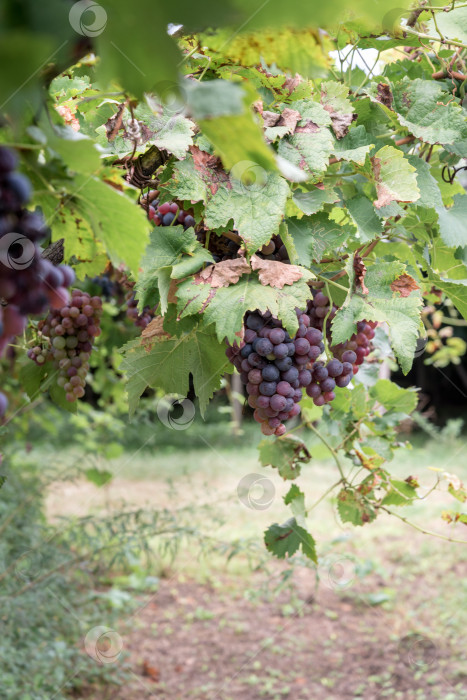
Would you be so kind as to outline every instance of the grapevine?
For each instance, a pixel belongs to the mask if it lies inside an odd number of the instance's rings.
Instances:
[[[70,267],[63,265],[57,267],[41,255],[40,243],[48,236],[48,230],[41,215],[36,212],[29,211],[25,207],[31,196],[31,188],[28,178],[16,172],[17,158],[14,152],[4,147],[0,147],[0,297],[3,301],[0,311],[0,357],[14,337],[19,335],[25,330],[28,316],[42,314],[49,306],[53,309],[60,308],[69,301],[69,294],[67,288],[74,282],[75,274]],[[4,395],[0,393],[0,416],[4,415],[9,402]]]
[[[40,366],[50,360],[58,371],[57,385],[65,389],[67,401],[72,402],[84,396],[85,391],[86,377],[89,370],[89,361],[94,339],[100,335],[100,318],[102,310],[102,301],[100,297],[90,295],[78,289],[74,289],[69,303],[58,309],[51,310],[45,320],[39,322],[38,329],[44,341],[42,346],[36,346],[28,351],[28,357]]]

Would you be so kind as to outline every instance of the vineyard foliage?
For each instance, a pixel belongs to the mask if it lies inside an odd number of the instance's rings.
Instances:
[[[99,3],[50,1],[37,10],[34,2],[5,3],[0,54],[6,75],[0,86],[1,143],[19,153],[21,170],[34,188],[28,207],[40,209],[51,232],[48,244],[63,240],[64,262],[74,268],[78,286],[87,291],[90,281],[112,271],[128,275],[140,307],[155,309],[155,319],[106,365],[126,378],[130,411],[136,421],[138,401],[148,387],[186,397],[192,381],[202,415],[225,374],[235,371],[225,354],[227,344],[241,344],[247,312],[271,313],[292,338],[299,330],[298,313],[320,289],[337,309],[323,329],[324,354],[330,359],[331,347],[349,342],[363,320],[376,326],[371,353],[347,388],[336,388],[332,405],[320,405],[307,396],[301,401],[302,423],[326,442],[336,463],[336,503],[341,522],[360,526],[419,498],[417,478],[394,479],[386,465],[399,445],[397,427],[416,407],[418,394],[377,376],[381,360],[390,357],[408,374],[423,334],[422,311],[430,303],[467,319],[467,197],[456,170],[467,155],[467,9],[461,1],[443,9],[366,0],[326,3],[272,0],[254,7],[244,1],[158,3],[136,0],[130,8],[120,0]],[[310,499],[294,482],[284,500],[293,513],[285,523],[272,525],[264,535],[267,548],[281,558],[299,550],[316,562]],[[284,479],[296,479],[313,463],[304,442],[293,433],[265,437],[259,445],[260,463],[277,469]],[[20,380],[31,401],[40,390],[50,390],[52,398],[67,409],[63,388],[55,386],[50,366],[20,361]],[[177,203],[170,224],[140,196],[157,189],[157,206]],[[28,331],[14,341],[25,352],[37,343],[38,317],[31,316]],[[447,474],[450,493],[462,503],[466,490]],[[285,250],[281,260],[264,253],[272,238]],[[454,508],[443,516],[449,522],[467,522],[467,516]],[[104,331],[107,357],[118,349],[109,348],[111,333]]]

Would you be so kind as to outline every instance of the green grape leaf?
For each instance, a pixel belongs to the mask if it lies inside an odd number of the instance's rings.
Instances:
[[[388,411],[395,411],[410,414],[415,410],[418,401],[417,392],[413,389],[403,389],[393,382],[386,379],[379,379],[370,389],[370,396],[383,406]]]
[[[339,515],[343,523],[349,522],[355,526],[360,526],[375,519],[376,517],[376,512],[362,494],[352,489],[342,489],[337,496],[337,507]]]
[[[440,189],[436,180],[431,173],[430,164],[423,159],[416,155],[412,154],[407,156],[407,160],[416,170],[417,184],[420,191],[420,197],[417,201],[417,206],[430,208],[443,206]]]
[[[288,230],[293,242],[301,264],[307,267],[311,266],[314,260],[319,261],[325,254],[329,253],[335,255],[338,249],[352,234],[351,228],[347,226],[342,226],[333,221],[324,213],[319,213],[309,217],[303,217],[300,219],[293,217],[287,219]]]
[[[222,183],[207,204],[205,215],[205,225],[210,228],[225,227],[232,220],[235,228],[245,243],[248,253],[253,253],[270,240],[273,235],[277,233],[284,214],[289,187],[286,181],[276,173],[264,173],[265,179],[261,182],[248,185],[233,177],[226,183]]]
[[[467,128],[464,115],[461,107],[443,87],[439,82],[433,80],[411,79],[406,77],[391,86],[393,101],[391,108],[397,113],[399,121],[402,125],[407,127],[410,133],[427,143],[448,145],[464,140],[467,135]]]
[[[180,200],[189,201],[192,203],[200,201],[205,201],[207,196],[207,187],[200,173],[196,168],[192,157],[188,157],[181,161],[175,163],[173,169],[171,179],[161,184],[161,190],[167,191],[171,196]]]
[[[105,470],[101,470],[97,468],[89,468],[84,472],[87,479],[91,482],[98,487],[102,487],[111,481],[114,475],[110,472]]]
[[[458,194],[454,196],[454,201],[452,207],[448,208],[444,208],[444,206],[437,206],[436,210],[438,214],[439,226],[441,237],[445,244],[451,247],[463,247],[467,246],[467,228],[466,224],[467,218],[467,194]]]
[[[467,320],[467,280],[463,283],[457,283],[450,281],[446,281],[434,275],[431,275],[430,279],[436,287],[443,291],[446,294],[463,317],[463,318]]]
[[[124,262],[133,274],[137,275],[140,261],[147,245],[149,226],[144,211],[125,195],[101,181],[96,177],[88,177],[80,174],[75,177],[77,189],[72,201],[79,203],[79,208],[89,223],[96,238],[103,243],[110,259],[116,266]],[[126,234],[131,230],[131,238]]]
[[[271,525],[265,532],[264,537],[264,541],[267,548],[272,554],[281,559],[292,556],[301,547],[303,554],[317,564],[316,544],[314,539],[311,534],[298,525],[295,518],[291,518],[281,525],[277,524]]]
[[[301,211],[307,215],[313,215],[322,209],[325,204],[333,204],[339,202],[339,194],[333,189],[322,189],[314,186],[311,191],[305,192],[295,192],[293,196],[293,201]]]
[[[310,461],[311,455],[303,441],[295,436],[291,435],[287,435],[279,438],[261,440],[258,446],[259,454],[259,459],[262,466],[271,466],[278,469],[279,474],[285,479],[294,479],[299,476],[302,465]]]
[[[402,151],[391,146],[383,146],[371,159],[376,189],[378,197],[374,203],[376,208],[380,208],[389,204],[394,201],[407,202],[412,202],[420,199],[420,191],[417,184],[416,170],[404,156]]]
[[[350,129],[348,134],[339,140],[335,140],[332,153],[338,160],[353,161],[360,165],[364,165],[366,157],[374,146],[370,136],[367,132],[365,126],[362,124]]]
[[[183,115],[176,112],[163,105],[156,96],[146,95],[146,104],[142,104],[138,106],[134,113],[135,119],[139,120],[152,132],[149,136],[148,143],[155,145],[160,149],[164,149],[173,154],[180,159],[184,158],[188,149],[193,143],[193,137],[195,128],[195,124],[189,119]]]
[[[350,125],[354,119],[354,113],[352,104],[348,98],[349,90],[347,86],[340,82],[332,81],[323,81],[320,86],[321,90],[321,103],[325,109],[331,116],[332,127],[337,139],[342,139],[348,133]]]
[[[382,501],[382,505],[392,505],[399,506],[410,505],[417,496],[417,492],[413,485],[410,484],[405,481],[391,479],[390,482],[391,487],[387,492]]]
[[[266,29],[260,32],[232,35],[231,28],[226,28],[208,32],[201,35],[201,43],[214,51],[225,61],[226,57],[236,64],[243,66],[253,66],[260,65],[262,61],[269,65],[273,64],[289,72],[293,75],[297,73],[301,76],[311,78],[319,78],[325,75],[329,60],[327,49],[331,47],[331,42],[323,35],[319,35],[316,29],[309,28],[294,30],[287,27],[282,29],[270,30]],[[284,81],[279,79],[279,86]]]
[[[296,484],[292,484],[288,492],[284,497],[284,501],[285,505],[290,505],[292,512],[299,526],[305,527],[305,519],[307,514],[305,506],[305,495]]]
[[[356,330],[356,321],[361,320],[387,322],[392,347],[405,375],[410,370],[420,328],[420,314],[422,302],[419,290],[411,291],[408,296],[402,296],[397,290],[393,291],[391,285],[405,273],[405,265],[398,262],[389,263],[377,263],[368,268],[365,278],[365,284],[368,289],[368,294],[364,294],[360,291],[350,290],[342,307],[337,313],[332,324],[332,334],[333,344],[344,343]]]
[[[465,43],[467,42],[467,7],[459,7],[446,12],[440,12],[436,13],[436,26],[432,18],[427,23],[428,33],[437,35],[438,29],[446,39],[453,39]]]
[[[370,241],[381,234],[383,226],[382,222],[377,215],[374,207],[368,197],[362,196],[358,196],[346,201],[346,206],[352,219],[356,226],[362,242]]]
[[[126,344],[121,350],[124,356],[120,368],[126,375],[130,414],[135,412],[140,397],[148,386],[155,389],[161,389],[169,394],[187,395],[189,388],[189,377],[192,373],[195,392],[199,400],[202,416],[214,391],[219,388],[222,376],[226,372],[230,370],[231,366],[225,355],[225,346],[217,342],[213,327],[198,326],[178,338],[158,338],[148,342],[137,339]]]
[[[177,290],[178,306],[180,317],[202,313],[207,324],[215,323],[217,337],[221,342],[225,337],[231,343],[238,339],[236,334],[241,330],[245,311],[258,309],[263,312],[269,309],[271,313],[281,319],[288,332],[295,335],[298,325],[295,307],[304,308],[310,294],[309,288],[304,278],[281,289],[261,284],[255,272],[242,277],[236,284],[226,287],[214,288],[208,283],[204,283],[189,279],[180,283]]]

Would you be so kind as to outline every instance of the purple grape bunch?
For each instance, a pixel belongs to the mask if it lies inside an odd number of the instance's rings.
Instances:
[[[49,233],[41,215],[24,208],[31,196],[31,185],[26,177],[15,171],[17,164],[17,158],[13,150],[0,146],[0,301],[0,356],[2,356],[12,339],[23,332],[26,326],[28,316],[41,314],[49,308],[60,308],[69,301],[68,288],[76,278],[73,271],[69,266],[55,266],[48,260],[42,257],[39,245]],[[6,397],[0,393],[0,416],[4,415],[8,405]]]
[[[73,402],[85,395],[86,376],[89,370],[89,361],[94,339],[101,334],[100,321],[102,310],[102,299],[98,296],[91,297],[88,293],[74,288],[70,302],[59,309],[51,310],[46,318],[38,323],[38,328],[44,340],[44,345],[38,345],[28,351],[28,357],[40,366],[50,360],[58,370],[57,384],[65,390],[67,401]]]
[[[335,387],[343,388],[348,386],[359,366],[370,351],[375,324],[363,321],[357,325],[357,333],[346,343],[334,346],[331,350],[333,357],[327,361],[323,360],[325,347],[323,336],[323,320],[333,318],[337,309],[329,306],[329,299],[321,292],[317,292],[307,305],[306,311],[296,309],[299,326],[295,336],[291,337],[283,327],[281,322],[268,311],[248,312],[245,317],[243,341],[227,346],[226,355],[239,372],[247,391],[248,403],[254,410],[254,418],[260,424],[263,434],[281,436],[287,431],[284,422],[300,413],[299,403],[303,396],[302,388],[312,398],[315,405],[322,406],[335,400]],[[330,341],[329,325],[326,324],[327,340]]]
[[[375,335],[376,322],[362,320],[357,323],[357,333],[353,334],[349,340],[344,343],[332,346],[331,350],[335,358],[344,363],[349,362],[352,364],[352,373],[356,374],[360,365],[362,364],[373,348],[371,342]],[[321,291],[315,291],[312,298],[307,305],[307,312],[310,318],[311,325],[323,331],[324,319],[327,318],[326,328],[326,332],[328,343],[331,344],[331,322],[337,311],[335,304],[331,307],[329,298]]]
[[[299,403],[303,396],[302,388],[306,387],[312,382],[311,366],[324,350],[321,332],[310,328],[310,319],[306,313],[296,309],[299,326],[299,330],[294,338],[282,327],[282,323],[268,311],[264,312],[257,311],[248,313],[245,318],[244,340],[227,348],[227,356],[240,373],[241,378],[247,389],[249,405],[254,409],[254,419],[261,424],[262,434],[281,436],[287,431],[283,422],[301,413]]]

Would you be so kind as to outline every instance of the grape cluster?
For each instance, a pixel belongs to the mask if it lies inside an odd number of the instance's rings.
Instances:
[[[235,343],[227,348],[226,355],[239,372],[248,394],[248,403],[254,410],[254,419],[260,423],[263,434],[281,436],[286,432],[284,421],[299,414],[303,388],[316,406],[322,406],[335,400],[335,387],[344,388],[348,385],[360,365],[371,350],[371,340],[374,336],[375,323],[363,321],[357,324],[357,331],[348,342],[329,348],[334,356],[326,362],[320,359],[324,352],[323,321],[334,317],[337,309],[329,306],[329,299],[321,292],[316,292],[312,300],[308,302],[306,311],[296,310],[299,327],[293,339],[282,327],[282,323],[269,312],[249,312],[245,317],[244,340],[239,344]],[[329,342],[329,326],[325,325]]]
[[[37,325],[42,336],[46,341],[46,347],[36,346],[28,351],[28,357],[39,365],[43,365],[46,361],[52,361],[58,372],[57,384],[65,389],[67,401],[72,402],[85,395],[84,389],[89,368],[89,360],[94,338],[101,334],[100,321],[102,309],[102,299],[96,295],[92,297],[87,293],[74,288],[70,302],[59,309],[51,310],[46,318]]]
[[[152,321],[156,313],[156,309],[149,306],[144,307],[140,314],[138,310],[138,302],[133,291],[129,291],[126,295],[126,316],[133,321],[134,325],[143,329]]]
[[[350,362],[352,365],[352,371],[354,375],[358,372],[358,366],[362,364],[366,356],[371,352],[372,348],[371,341],[375,335],[376,322],[366,321],[361,321],[357,323],[357,333],[352,335],[350,339],[344,343],[335,345],[331,348],[334,357],[343,362]],[[316,291],[307,305],[307,312],[313,327],[323,331],[324,319],[327,319],[326,326],[326,333],[328,342],[331,343],[331,322],[337,311],[337,307],[334,305],[330,306],[330,299],[321,291]]]
[[[257,311],[246,315],[244,339],[240,345],[236,344],[227,348],[226,354],[240,373],[241,378],[247,389],[249,405],[254,409],[254,419],[260,423],[263,434],[281,436],[287,431],[283,422],[301,413],[299,404],[303,395],[301,389],[308,386],[313,379],[309,368],[314,361],[324,350],[321,331],[310,328],[310,320],[307,314],[297,309],[299,329],[294,339],[282,328],[282,323],[269,312],[261,313]]]
[[[69,294],[66,288],[72,284],[75,276],[73,270],[67,266],[56,267],[48,260],[42,257],[39,244],[49,233],[41,215],[23,208],[31,197],[31,188],[28,178],[14,171],[18,162],[14,152],[4,147],[0,147],[0,298],[4,304],[0,306],[0,357],[13,337],[22,333],[26,326],[27,316],[40,314],[50,307],[59,308],[68,302]],[[3,415],[7,407],[7,399],[0,393],[0,415]]]
[[[156,226],[162,226],[183,225],[185,229],[195,226],[195,219],[190,213],[185,211],[175,202],[167,202],[159,205],[158,190],[151,190],[141,198],[141,203],[147,211],[148,219]]]
[[[287,250],[280,237],[278,236],[273,236],[273,238],[259,250],[260,257],[263,257],[264,259],[278,261],[286,264],[290,264],[289,257]]]

